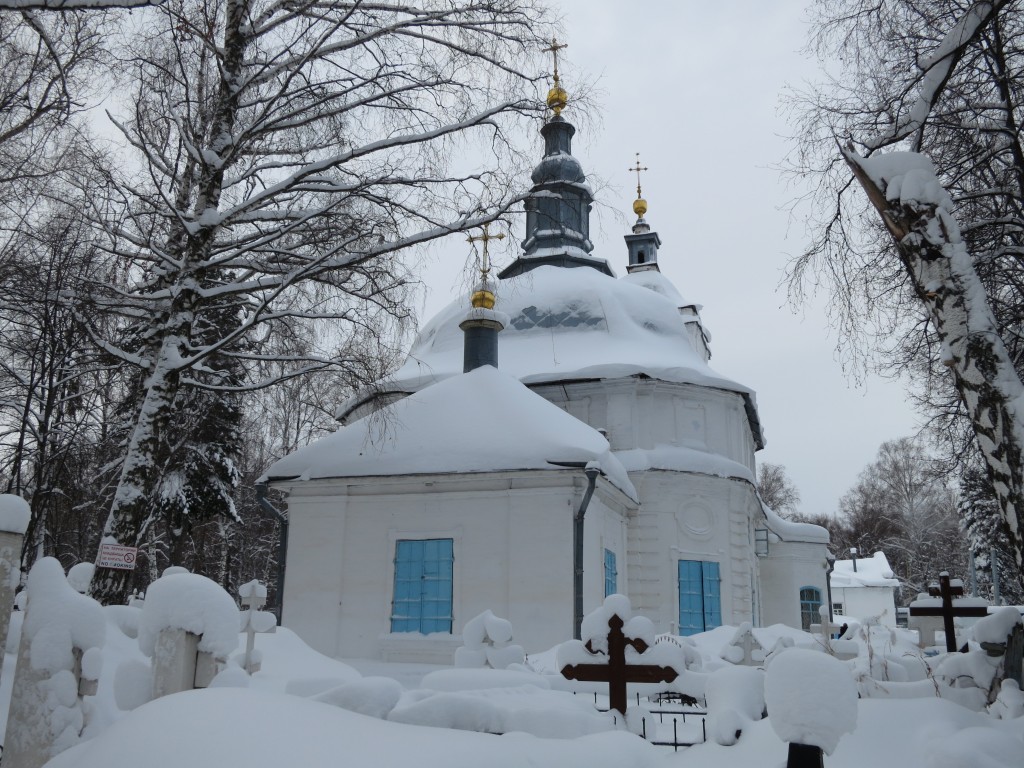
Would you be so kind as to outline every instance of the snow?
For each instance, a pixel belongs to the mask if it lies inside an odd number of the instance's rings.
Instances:
[[[522,385],[513,377],[488,365],[440,382],[315,441],[270,466],[264,478],[275,479],[299,478],[305,480],[324,478],[441,473],[453,471],[472,472],[536,469],[565,471],[549,462],[598,463],[605,477],[635,501],[638,495],[621,463],[612,455],[607,440],[599,433]]]
[[[973,625],[972,632],[974,639],[979,643],[1005,643],[1008,637],[1015,626],[1022,623],[1022,617],[1019,609],[1011,606],[1005,606],[996,609],[987,616],[981,619]]]
[[[175,573],[163,576],[150,585],[142,610],[138,634],[139,647],[146,656],[152,656],[157,637],[162,630],[170,628],[181,629],[201,636],[198,647],[200,651],[209,652],[219,658],[227,658],[237,647],[239,623],[239,611],[233,599],[217,584],[204,576],[188,573]]]
[[[19,496],[11,494],[0,494],[0,531],[23,535],[27,529],[31,514],[29,504]]]
[[[877,587],[899,587],[899,582],[894,575],[885,555],[882,551],[877,551],[871,558],[860,558],[856,560],[856,572],[852,560],[836,560],[830,579],[832,588]]]
[[[707,724],[709,737],[726,746],[735,744],[749,723],[761,719],[765,704],[765,673],[758,668],[738,666],[725,666],[708,675],[705,688],[708,715]]]
[[[74,590],[82,594],[87,594],[95,569],[95,563],[82,562],[75,565],[70,568],[67,574],[67,580]]]
[[[496,308],[510,317],[510,323],[499,336],[499,368],[528,384],[573,379],[626,377],[643,374],[662,380],[716,387],[753,396],[751,390],[714,372],[694,348],[678,310],[681,297],[651,290],[638,278],[618,279],[589,268],[569,269],[543,265],[517,277],[499,282]],[[462,369],[463,336],[458,326],[465,313],[465,300],[457,299],[424,326],[403,365],[385,385],[384,391],[405,392],[420,390],[432,382],[458,375]]]
[[[775,721],[788,720],[767,689],[769,720],[758,720],[762,704],[756,669],[733,667],[721,659],[722,651],[744,628],[723,627],[691,637],[656,643],[700,656],[689,665],[709,672],[685,672],[702,690],[707,683],[710,708],[717,713],[733,711],[743,733],[732,747],[717,743],[711,718],[708,723],[708,741],[676,755],[615,727],[609,715],[596,713],[591,696],[573,696],[564,689],[571,684],[553,672],[555,650],[529,658],[529,666],[542,671],[432,668],[359,660],[364,678],[349,665],[313,652],[286,628],[260,639],[264,655],[263,670],[248,678],[234,665],[217,677],[217,687],[167,696],[125,713],[114,708],[112,676],[101,679],[94,721],[86,730],[93,738],[54,759],[48,768],[93,768],[136,763],[152,768],[222,768],[226,765],[273,768],[300,763],[311,768],[326,768],[339,762],[399,768],[414,762],[422,768],[538,767],[659,768],[684,761],[691,768],[760,768],[785,764],[786,743],[775,731]],[[851,700],[856,714],[854,731],[843,737],[826,763],[831,768],[929,768],[1010,766],[1020,761],[1024,697],[1014,684],[1004,684],[990,715],[935,696],[935,681],[921,679],[915,698]],[[798,705],[812,706],[849,727],[849,716],[836,713],[836,686],[816,666],[830,663],[851,686],[853,668],[822,653],[798,648],[785,650],[770,659],[768,677],[783,675]],[[103,651],[107,670],[134,659],[148,675],[148,668],[136,643],[120,631],[136,609],[106,610],[108,636]],[[778,625],[751,630],[766,649],[782,641],[813,646],[813,635]],[[870,639],[877,651],[889,645],[892,654],[914,653],[908,633],[884,634],[876,627]],[[66,684],[54,683],[54,697],[67,696]],[[805,654],[787,673],[784,661]],[[244,648],[245,634],[236,635],[237,650]],[[832,724],[815,730],[841,730]]]
[[[30,657],[33,668],[54,674],[62,670],[71,670],[74,665],[74,649],[86,650],[104,645],[106,626],[101,608],[95,601],[78,593],[69,585],[59,561],[51,557],[38,559],[29,573],[27,582],[28,606],[22,630],[30,644]]]
[[[858,693],[847,665],[826,654],[792,647],[773,657],[767,669],[765,683],[765,701],[772,728],[782,741],[817,746],[830,756],[835,750],[841,737],[855,729],[858,715]]]

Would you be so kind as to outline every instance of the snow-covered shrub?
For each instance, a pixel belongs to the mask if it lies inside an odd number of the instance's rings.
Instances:
[[[707,725],[710,738],[720,745],[731,746],[737,742],[744,728],[751,722],[762,719],[765,704],[764,683],[765,673],[756,668],[743,666],[726,666],[709,674],[706,681],[705,692],[707,707]]]
[[[512,625],[508,620],[496,616],[488,609],[470,620],[464,625],[462,633],[463,645],[454,651],[454,666],[461,668],[483,668],[504,669],[514,665],[521,665],[526,657],[522,646],[512,643],[513,636]]]
[[[847,665],[827,654],[800,648],[792,648],[775,656],[767,667],[764,691],[768,717],[775,732],[782,741],[820,747],[826,754],[832,754],[843,734],[853,732],[857,722],[857,690]]]

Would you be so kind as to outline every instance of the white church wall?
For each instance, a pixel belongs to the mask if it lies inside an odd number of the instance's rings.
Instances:
[[[630,475],[644,502],[635,519],[630,522],[629,572],[631,600],[656,624],[659,631],[677,632],[679,623],[679,560],[718,563],[723,624],[736,624],[754,619],[751,592],[754,573],[753,553],[749,543],[749,492],[741,481],[683,472],[648,471]]]
[[[823,543],[785,542],[772,537],[768,555],[759,557],[761,625],[780,623],[793,627],[801,627],[800,604],[800,591],[804,586],[820,589],[822,604],[827,600],[826,577],[826,560],[827,548]]]
[[[329,655],[336,650],[339,611],[338,588],[341,582],[342,562],[341,556],[344,540],[346,496],[311,494],[309,486],[301,486],[290,494],[288,508],[290,521],[284,601],[283,625],[295,628],[309,645]]]
[[[545,650],[572,636],[572,517],[586,483],[582,473],[539,473],[502,473],[410,482],[364,479],[358,485],[334,486],[337,496],[304,496],[294,489],[290,498],[291,531],[286,586],[284,623],[322,652],[332,656],[449,663],[464,622],[487,608],[511,620],[518,641],[530,652]],[[440,538],[453,541],[452,634],[426,636],[391,630],[396,541]],[[611,549],[625,562],[623,496],[602,479],[590,505],[585,525],[584,598],[590,609],[601,603],[604,588],[603,547]]]
[[[630,377],[624,379],[537,385],[531,387],[535,392],[597,429],[606,429],[613,450],[627,450],[638,447],[650,449],[658,445],[676,445],[719,454],[754,470],[754,444],[742,396],[735,392],[693,385]]]

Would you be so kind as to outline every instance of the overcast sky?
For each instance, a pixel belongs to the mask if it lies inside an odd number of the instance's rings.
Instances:
[[[913,433],[917,423],[899,383],[871,377],[859,384],[841,368],[823,308],[829,297],[823,294],[795,314],[778,287],[788,260],[804,248],[804,222],[792,218],[785,206],[795,195],[775,169],[788,150],[788,128],[778,109],[782,89],[815,77],[816,63],[801,52],[806,35],[804,0],[731,0],[723,3],[659,0],[559,0],[567,35],[563,84],[572,95],[575,78],[598,77],[600,125],[580,127],[573,146],[586,171],[610,183],[598,189],[592,231],[596,254],[607,258],[618,275],[624,274],[626,251],[622,237],[634,219],[630,206],[635,194],[635,175],[628,172],[637,151],[650,170],[643,175],[643,193],[649,203],[648,222],[661,235],[660,267],[687,299],[703,305],[702,317],[712,336],[712,368],[756,390],[768,446],[757,459],[784,465],[803,496],[803,512],[831,512],[883,441]],[[447,303],[460,279],[468,246],[454,238],[428,273],[425,318]],[[543,146],[538,134],[536,148],[538,159]],[[520,219],[514,236],[523,237]]]

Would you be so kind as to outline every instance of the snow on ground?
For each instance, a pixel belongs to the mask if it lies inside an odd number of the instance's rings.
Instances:
[[[86,741],[51,760],[51,768],[104,768],[111,764],[145,764],[149,768],[224,768],[278,768],[296,763],[315,768],[346,764],[404,767],[413,761],[422,768],[533,766],[607,768],[685,765],[691,768],[775,768],[784,764],[787,748],[776,732],[786,715],[769,718],[760,720],[762,673],[752,667],[731,666],[721,655],[737,634],[736,627],[723,627],[689,638],[659,636],[657,644],[671,644],[686,663],[675,690],[717,698],[719,728],[708,718],[708,742],[679,751],[651,745],[592,707],[607,701],[603,693],[573,696],[570,683],[557,674],[557,649],[534,655],[511,670],[453,668],[357,660],[348,663],[319,655],[286,628],[256,637],[263,668],[250,678],[239,667],[246,636],[241,634],[229,668],[210,689],[171,695],[124,713],[115,704],[113,671],[125,663],[146,663],[137,641],[141,610],[122,606],[103,609],[107,625],[103,670]],[[859,681],[868,673],[888,677],[891,699],[870,692],[836,723],[826,718],[818,729],[839,739],[828,768],[954,768],[1002,768],[1019,763],[1024,744],[1024,694],[1008,685],[990,714],[935,695],[931,675],[942,669],[942,658],[924,660],[905,631],[854,625],[846,642],[860,655],[847,663],[825,657],[820,637],[779,625],[752,629],[756,640],[768,653],[767,666],[808,654]],[[811,677],[788,687],[787,696],[801,701],[801,685],[829,701],[836,686]],[[6,708],[14,656],[7,653],[0,707]],[[1012,623],[1008,613],[991,622],[993,637]],[[14,650],[21,617],[15,614],[9,651]],[[692,716],[687,721],[687,735],[701,732]],[[601,691],[600,684],[586,684],[580,690]],[[903,671],[893,673],[879,658]],[[964,656],[955,661],[971,666]]]

